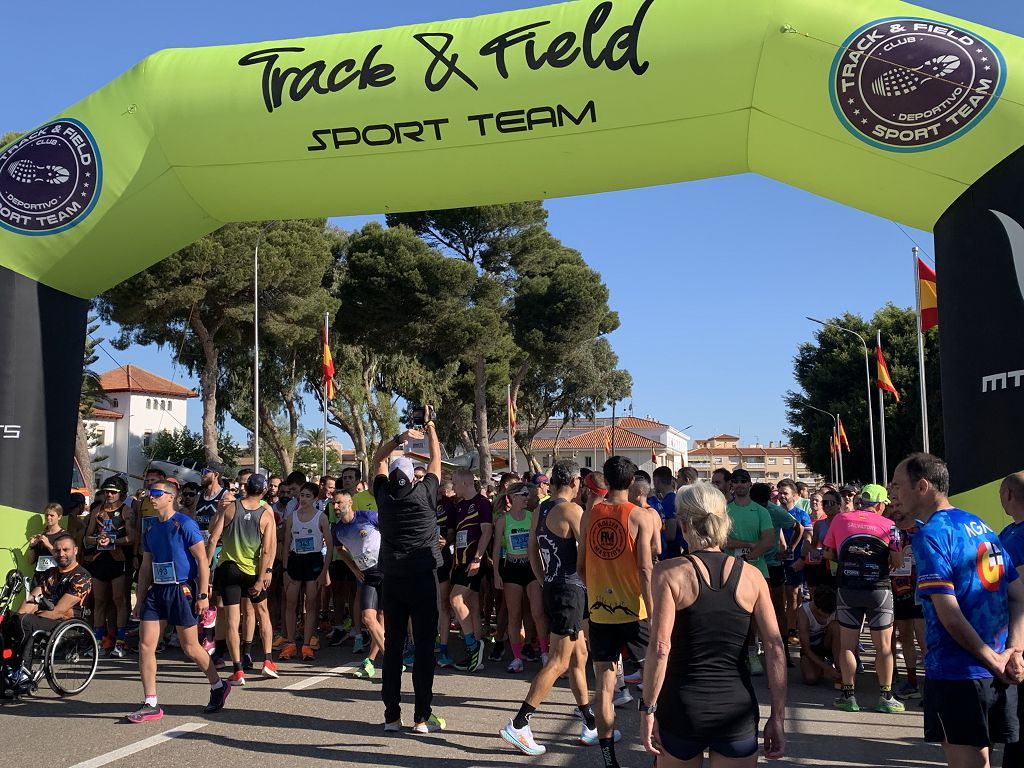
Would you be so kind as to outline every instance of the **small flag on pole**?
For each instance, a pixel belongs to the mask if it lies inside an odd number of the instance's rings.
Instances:
[[[879,343],[876,347],[877,369],[877,381],[878,387],[882,390],[887,391],[894,395],[897,403],[900,403],[900,396],[891,379],[889,371]]]
[[[651,457],[652,464],[657,465],[657,456],[654,448],[652,448]]]
[[[510,433],[515,434],[517,422],[517,417],[515,405],[510,395],[509,394],[508,408]]]
[[[323,375],[326,398],[329,401],[334,399],[334,390],[333,377],[335,373],[334,365],[328,342],[328,331],[326,317],[322,335],[323,349]]]
[[[838,425],[838,436],[842,443],[845,447],[848,453],[851,451],[846,432],[843,426],[841,419],[837,417]]]
[[[918,257],[917,261],[918,269],[918,284],[921,330],[926,331],[938,325],[936,275],[933,269]]]
[[[603,435],[604,441],[604,447],[607,458],[612,455],[612,445],[610,432],[610,428],[606,428]]]

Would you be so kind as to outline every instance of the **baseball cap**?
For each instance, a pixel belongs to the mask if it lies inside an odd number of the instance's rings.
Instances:
[[[549,479],[547,475],[541,473],[537,473],[531,477],[530,482],[533,485],[538,486],[541,484],[549,484]]]
[[[268,488],[268,480],[266,476],[262,474],[257,473],[249,476],[246,481],[245,486],[247,494],[252,495],[260,495],[266,492]]]
[[[205,470],[211,471],[223,476],[228,472],[228,467],[222,463],[214,461],[210,461],[203,466],[199,468],[201,472]]]
[[[850,492],[855,495],[860,493],[860,489],[854,484],[847,483],[841,486],[839,490],[841,494],[846,494],[844,493]]]
[[[742,468],[738,468],[732,472],[732,478],[734,481],[747,482],[751,482],[752,479],[750,473],[746,470]]]
[[[861,491],[860,495],[860,499],[869,501],[874,504],[881,503],[889,503],[889,498],[887,490],[884,486],[876,484],[866,484]]]
[[[390,464],[388,473],[389,481],[389,491],[392,496],[397,497],[404,497],[411,489],[415,479],[413,462],[407,457],[403,456],[393,460]]]

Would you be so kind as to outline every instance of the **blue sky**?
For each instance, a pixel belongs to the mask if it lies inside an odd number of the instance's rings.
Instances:
[[[812,338],[815,328],[804,315],[823,317],[849,311],[869,315],[887,301],[912,306],[909,239],[895,224],[760,177],[745,176],[548,201],[551,230],[567,244],[579,250],[605,280],[623,325],[610,338],[622,364],[634,375],[633,412],[652,415],[700,437],[726,431],[741,435],[744,442],[779,440],[785,425],[782,395],[793,386],[792,359],[799,344]],[[276,1],[147,3],[112,1],[84,5],[61,0],[45,4],[19,3],[5,10],[1,60],[5,74],[0,131],[32,128],[113,79],[147,55],[162,48],[225,44],[344,32],[489,13],[544,4],[519,0],[391,0],[371,3]],[[920,5],[1024,36],[1024,4],[1019,0],[926,0]],[[186,373],[170,365],[166,351],[136,347],[123,352],[105,346],[119,363],[133,363],[184,384],[198,386]],[[200,405],[193,401],[187,423],[199,430]],[[930,233],[908,232],[931,255]],[[339,225],[353,229],[366,219],[337,219]],[[98,370],[113,368],[112,358],[102,355]],[[310,411],[304,422],[317,427],[320,415]],[[742,210],[742,226],[733,225]]]

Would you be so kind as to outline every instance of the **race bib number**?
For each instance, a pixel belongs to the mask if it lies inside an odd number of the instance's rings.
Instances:
[[[749,548],[737,548],[733,550],[733,555],[738,558],[746,558],[752,549]]]
[[[359,569],[363,571],[373,567],[377,564],[377,556],[373,553],[367,552],[353,559]]]
[[[525,531],[523,532],[515,532],[510,535],[510,542],[513,549],[520,552],[526,550],[528,546],[529,532]]]
[[[155,584],[177,584],[179,581],[176,574],[175,564],[172,560],[171,562],[153,563],[153,579]]]
[[[314,540],[314,536],[310,535],[308,536],[300,536],[295,538],[295,552],[299,554],[309,554],[315,552]]]
[[[796,559],[796,555],[795,551],[790,551],[788,555],[784,558],[784,562],[789,563],[793,563]]]
[[[57,563],[54,557],[50,556],[39,556],[36,563],[36,571],[39,572],[46,571],[57,566]]]
[[[468,529],[458,530],[456,536],[456,549],[464,549],[468,547]]]
[[[203,538],[204,544],[208,544],[211,538],[210,530],[201,530],[201,534]]]
[[[889,574],[894,577],[898,577],[911,576],[914,566],[914,562],[913,557],[909,555],[905,555],[902,567],[894,568]]]
[[[818,564],[822,562],[822,550],[819,548],[809,548],[807,555],[807,562],[811,564]]]

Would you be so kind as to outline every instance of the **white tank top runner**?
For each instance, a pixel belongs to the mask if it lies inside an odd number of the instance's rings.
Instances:
[[[299,511],[295,510],[292,514],[291,525],[291,542],[290,551],[299,554],[321,553],[325,545],[325,541],[319,524],[324,513],[318,511],[309,522],[302,522],[299,518]]]

